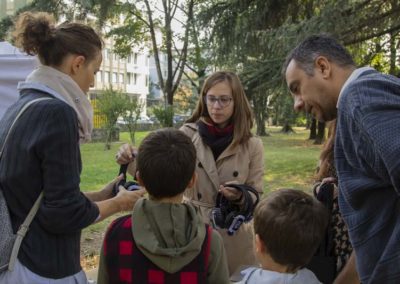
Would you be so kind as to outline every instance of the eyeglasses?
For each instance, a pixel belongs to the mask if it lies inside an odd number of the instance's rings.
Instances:
[[[228,107],[233,99],[232,97],[227,96],[223,96],[217,97],[210,95],[206,95],[204,98],[204,102],[209,106],[214,106],[215,103],[218,102],[219,106],[222,108]]]

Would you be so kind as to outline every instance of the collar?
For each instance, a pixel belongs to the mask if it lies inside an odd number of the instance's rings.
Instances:
[[[40,65],[26,78],[25,82],[19,83],[18,88],[20,90],[31,88],[43,91],[65,102],[74,109],[78,117],[79,137],[79,142],[83,143],[91,141],[91,134],[93,126],[92,120],[93,114],[93,109],[86,95],[80,88],[78,85],[69,75],[65,74],[58,70],[49,66]]]
[[[344,92],[344,91],[348,86],[351,83],[357,79],[360,75],[366,71],[372,70],[376,70],[374,68],[366,66],[367,67],[363,67],[355,69],[351,74],[342,87],[338,97],[338,99],[336,107],[338,108],[341,97]]]

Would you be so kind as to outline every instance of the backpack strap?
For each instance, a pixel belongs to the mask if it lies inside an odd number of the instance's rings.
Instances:
[[[17,235],[15,240],[10,258],[8,268],[11,271],[13,271],[20,247],[25,236],[33,219],[35,216],[40,206],[41,201],[43,197],[43,191],[42,191],[32,207],[24,221],[19,228],[16,235]]]
[[[44,97],[42,98],[35,99],[31,101],[30,101],[23,106],[14,119],[8,131],[5,139],[1,148],[0,155],[0,160],[2,155],[2,154],[8,139],[12,129],[14,126],[19,117],[24,113],[26,109],[30,107],[33,103],[37,102],[52,99],[48,97]]]
[[[17,235],[13,246],[8,266],[8,271],[13,271],[20,247],[25,236],[28,230],[30,225],[38,210],[40,205],[40,203],[43,197],[43,191],[42,191],[32,207],[24,221],[19,228],[16,235]],[[37,102],[51,99],[53,98],[45,97],[44,98],[40,98],[30,101],[24,105],[18,113],[11,125],[8,131],[5,139],[1,148],[0,155],[0,159],[1,159],[4,149],[9,137],[10,133],[17,121],[26,110],[33,104]]]

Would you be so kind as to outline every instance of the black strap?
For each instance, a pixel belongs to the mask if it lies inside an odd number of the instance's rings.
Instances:
[[[246,218],[246,221],[249,221],[252,217],[254,210],[257,205],[259,201],[259,194],[257,190],[250,186],[245,184],[226,184],[226,186],[232,187],[242,192],[242,198],[244,198],[244,208],[245,209],[241,210],[244,214]],[[256,199],[253,203],[253,198],[251,197],[251,193],[253,193],[256,198]]]
[[[118,176],[122,174],[123,174],[123,179],[117,184],[120,185],[124,185],[126,182],[126,177],[127,169],[129,164],[122,164],[120,167],[119,173]]]
[[[332,251],[333,245],[333,235],[331,223],[331,219],[333,207],[334,191],[335,185],[332,183],[322,183],[318,192],[316,195],[316,197],[320,202],[324,204],[328,211],[328,221],[327,232],[323,238],[317,253],[317,255],[324,256],[330,256]]]

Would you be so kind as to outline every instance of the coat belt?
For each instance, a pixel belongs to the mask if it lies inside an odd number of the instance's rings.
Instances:
[[[202,207],[211,208],[215,207],[215,204],[212,204],[196,200],[189,198],[185,196],[183,198],[183,202],[188,203],[190,203],[196,206],[198,206]]]

